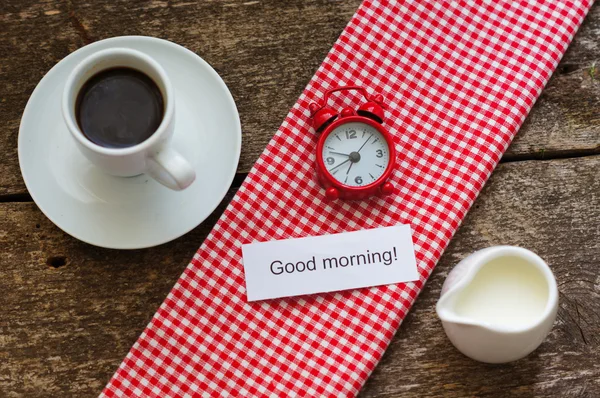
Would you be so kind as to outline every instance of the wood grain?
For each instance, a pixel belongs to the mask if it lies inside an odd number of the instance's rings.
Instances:
[[[511,145],[504,155],[504,160],[527,159],[545,159],[587,154],[600,154],[600,40],[600,4],[595,4],[592,8],[546,87]]]
[[[220,73],[231,90],[239,109],[243,131],[243,151],[238,170],[246,173],[256,160],[358,6],[360,0],[330,1],[321,0],[267,1],[162,1],[140,2],[103,0],[78,2],[53,0],[43,1],[4,0],[0,5],[0,145],[4,150],[0,152],[0,195],[18,195],[26,192],[18,167],[17,140],[20,117],[29,96],[42,76],[56,63],[71,52],[90,42],[119,35],[148,35],[168,39],[187,47],[204,58]],[[595,5],[549,84],[505,157],[510,160],[600,153],[600,46],[597,38],[600,34],[600,5]]]
[[[600,391],[600,278],[597,273],[600,260],[600,155],[576,159],[513,162],[500,165],[466,219],[364,390],[361,397],[440,396],[599,396]],[[0,203],[1,230],[0,235],[0,291],[4,292],[0,312],[0,397],[92,397],[98,394],[148,322],[229,200],[232,193],[206,223],[179,240],[156,248],[137,251],[116,251],[91,247],[64,234],[41,214],[32,203]],[[443,280],[453,265],[474,250],[495,244],[512,244],[530,248],[547,260],[556,274],[561,295],[558,321],[546,342],[531,356],[510,365],[494,366],[479,364],[464,357],[450,345],[433,310]]]
[[[79,241],[65,234],[48,220],[33,203],[0,203],[0,271],[0,290],[3,294],[0,309],[0,397],[90,397],[97,396],[170,290],[232,197],[233,191],[228,194],[214,214],[201,226],[176,241],[150,249],[130,251],[120,251],[98,248]]]
[[[600,277],[598,273],[600,260],[600,155],[578,159],[518,162],[500,165],[472,208],[380,363],[364,388],[361,397],[506,397],[595,397],[600,396]],[[547,261],[555,274],[560,292],[557,322],[546,341],[531,355],[519,361],[504,365],[486,365],[468,359],[451,346],[435,313],[435,306],[445,277],[455,264],[475,250],[499,244],[517,245],[534,251]]]
[[[209,220],[189,234],[173,242],[151,249],[125,252],[95,248],[67,236],[46,219],[25,194],[17,160],[17,136],[21,113],[38,80],[59,60],[85,44],[108,37],[130,34],[157,36],[182,44],[206,59],[221,74],[234,95],[242,119],[244,147],[238,171],[243,174],[249,170],[359,4],[359,0],[227,1],[139,1],[3,0],[0,4],[0,200],[0,222],[0,290],[3,294],[0,309],[0,397],[94,397],[99,393],[166,295],[236,190],[232,190]],[[600,198],[600,148],[600,5],[595,4],[559,66],[503,160],[476,203],[360,396],[364,397],[441,396],[447,397],[482,396],[600,396]],[[558,321],[548,339],[534,354],[513,364],[497,366],[483,365],[467,359],[453,348],[445,336],[433,310],[443,280],[453,265],[473,250],[496,244],[515,244],[532,249],[548,261],[556,274],[561,295]],[[582,158],[522,161],[575,156]]]

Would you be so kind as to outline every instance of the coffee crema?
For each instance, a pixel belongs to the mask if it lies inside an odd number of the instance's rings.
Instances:
[[[75,108],[77,123],[86,138],[97,145],[108,148],[124,148],[134,146],[141,143],[150,137],[157,129],[162,121],[164,114],[164,100],[159,88],[155,82],[145,74],[132,68],[118,67],[102,71],[94,75],[83,85],[78,94]]]

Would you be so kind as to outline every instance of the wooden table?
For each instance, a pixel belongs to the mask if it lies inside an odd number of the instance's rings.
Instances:
[[[0,397],[93,397],[99,393],[169,291],[357,7],[359,0],[331,1],[144,1],[3,0],[0,6],[0,248]],[[361,395],[365,397],[438,396],[600,396],[600,4],[596,4],[509,150],[481,194]],[[161,37],[188,47],[213,65],[231,89],[240,111],[243,129],[243,151],[236,179],[223,203],[205,223],[175,242],[146,250],[118,251],[94,248],[65,234],[44,217],[30,198],[20,175],[17,156],[18,126],[26,101],[40,78],[59,60],[87,43],[109,37],[132,34]],[[476,363],[459,354],[449,343],[433,310],[444,278],[455,263],[474,250],[496,244],[514,244],[532,249],[548,261],[557,276],[560,292],[560,308],[554,329],[539,349],[525,359],[507,365],[493,366]]]

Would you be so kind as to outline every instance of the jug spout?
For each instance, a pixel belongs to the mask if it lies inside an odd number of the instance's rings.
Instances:
[[[502,336],[498,331],[480,319],[473,318],[466,315],[460,309],[460,298],[464,288],[455,287],[442,295],[436,306],[437,315],[441,319],[443,328],[446,334],[455,347],[464,354],[473,359],[484,362],[493,363],[504,362],[504,358],[496,352],[493,348],[494,343],[504,339],[507,336]]]
[[[462,290],[464,290],[458,286],[456,286],[442,295],[438,301],[436,307],[436,312],[438,316],[443,323],[451,323],[457,325],[479,326],[485,328],[486,326],[477,320],[464,316],[457,311],[457,302]]]

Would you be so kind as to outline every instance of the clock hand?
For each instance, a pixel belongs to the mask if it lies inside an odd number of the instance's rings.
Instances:
[[[346,163],[350,161],[350,158],[348,158],[348,159],[341,163],[329,170],[330,172],[341,166]]]
[[[350,157],[349,156],[351,155],[347,154],[333,151],[329,151],[329,153],[341,155]]]
[[[372,133],[368,138],[363,144],[357,152],[361,152],[359,151],[363,148],[373,135]]]
[[[349,167],[346,173],[347,176],[351,168],[354,163],[355,162],[352,162]]]

